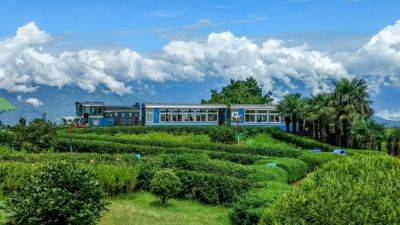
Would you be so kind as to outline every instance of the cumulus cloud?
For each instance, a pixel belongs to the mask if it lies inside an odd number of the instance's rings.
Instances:
[[[30,98],[25,99],[24,101],[25,103],[33,105],[34,107],[38,107],[43,105],[45,104],[38,99],[30,97]]]
[[[375,116],[379,117],[386,120],[393,121],[400,121],[400,111],[381,110],[375,113]]]
[[[261,44],[257,44],[252,40],[246,37],[238,37],[229,32],[211,33],[206,40],[197,42],[183,41],[173,41],[163,47],[159,53],[151,57],[145,57],[133,50],[129,49],[107,51],[83,49],[79,51],[66,51],[56,55],[43,51],[42,47],[51,41],[51,35],[39,29],[34,23],[30,23],[18,29],[14,37],[0,41],[0,88],[12,92],[26,93],[33,92],[41,85],[47,85],[61,88],[67,85],[76,85],[85,90],[92,92],[101,86],[106,88],[105,91],[123,95],[133,92],[128,82],[135,81],[148,80],[160,82],[171,80],[195,80],[200,81],[211,78],[236,79],[242,79],[248,76],[252,76],[262,83],[266,90],[271,90],[277,93],[284,93],[288,88],[305,90],[315,94],[319,92],[329,90],[331,81],[346,77],[358,76],[368,80],[372,90],[377,91],[383,85],[394,85],[400,87],[400,20],[395,24],[385,28],[372,38],[356,52],[343,52],[332,54],[311,49],[305,44],[298,46],[289,46],[282,40],[270,39]]]

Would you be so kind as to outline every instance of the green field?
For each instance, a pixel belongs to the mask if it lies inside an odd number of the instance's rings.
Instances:
[[[5,199],[13,192],[22,188],[28,177],[36,174],[38,170],[49,162],[60,161],[74,162],[78,167],[89,170],[97,179],[108,197],[108,210],[103,213],[99,224],[189,224],[257,224],[268,209],[287,193],[292,191],[294,186],[299,186],[324,164],[343,157],[336,156],[329,152],[321,153],[313,153],[306,150],[316,146],[328,151],[334,147],[308,138],[292,135],[275,129],[257,128],[250,128],[240,131],[246,133],[239,145],[232,143],[220,143],[212,140],[208,134],[215,128],[202,127],[198,129],[192,128],[116,127],[112,128],[79,129],[70,134],[60,128],[57,134],[57,145],[51,150],[38,153],[30,153],[23,151],[16,151],[6,146],[12,138],[12,133],[3,133],[4,137],[0,139],[7,144],[0,147],[0,163],[1,183],[0,187]],[[172,170],[182,182],[182,187],[173,199],[169,201],[166,208],[161,207],[156,198],[149,193],[151,180],[155,173],[166,169]],[[350,150],[348,155],[343,158],[381,155],[374,151],[364,151]],[[6,221],[5,214],[1,212],[0,219]],[[72,143],[73,154],[68,152]],[[141,159],[137,158],[136,153],[141,153]]]
[[[147,225],[226,225],[230,224],[230,217],[231,209],[215,206],[210,206],[197,203],[193,201],[172,199],[168,204],[168,207],[164,208],[160,205],[155,197],[148,193],[143,192],[139,192],[127,196],[123,196],[110,200],[109,210],[103,214],[102,218],[99,224],[104,225],[114,224],[117,225],[137,225],[135,224]]]

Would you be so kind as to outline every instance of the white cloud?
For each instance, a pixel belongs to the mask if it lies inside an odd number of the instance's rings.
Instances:
[[[381,110],[375,113],[375,116],[379,117],[386,120],[395,121],[400,121],[400,111]]]
[[[44,103],[39,100],[35,98],[30,98],[32,97],[25,99],[24,101],[25,103],[33,105],[34,107],[38,107],[44,105]]]
[[[127,49],[111,51],[83,49],[79,51],[66,51],[56,55],[43,51],[43,47],[51,40],[51,36],[37,27],[34,23],[30,23],[18,29],[16,35],[0,42],[0,88],[12,92],[27,93],[35,91],[39,85],[47,85],[61,88],[66,85],[76,85],[85,90],[93,92],[100,86],[105,87],[106,91],[122,95],[132,93],[132,88],[128,84],[132,81],[150,80],[160,82],[171,80],[195,80],[199,81],[217,77],[225,79],[242,79],[248,76],[253,76],[264,85],[265,89],[284,94],[286,89],[297,89],[316,93],[329,90],[331,81],[344,77],[352,77],[357,76],[367,79],[372,90],[377,91],[384,85],[392,85],[400,87],[400,20],[396,24],[386,27],[356,52],[343,52],[332,54],[311,49],[305,44],[298,46],[287,46],[283,40],[270,39],[261,44],[257,44],[252,40],[246,37],[238,37],[229,32],[211,33],[206,40],[194,42],[184,41],[173,41],[168,44],[157,54],[151,57],[145,57],[133,50]],[[199,24],[213,24],[211,20],[201,20]]]

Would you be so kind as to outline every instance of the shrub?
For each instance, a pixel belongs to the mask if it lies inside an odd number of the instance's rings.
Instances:
[[[236,141],[236,136],[235,132],[233,128],[229,126],[218,126],[210,132],[210,139],[215,142],[226,143],[232,143]]]
[[[90,135],[73,135],[72,143],[74,151],[85,152],[108,153],[124,153],[141,152],[147,154],[174,153],[187,152],[189,151],[194,152],[199,151],[204,152],[204,150],[209,150],[240,154],[262,155],[284,157],[297,157],[302,154],[301,150],[297,148],[266,147],[248,146],[242,146],[211,143],[190,143],[187,145],[180,143],[166,141],[160,142],[160,141],[136,140],[113,137],[109,137],[97,135],[96,136]],[[59,138],[57,149],[61,151],[69,151],[69,139],[61,135],[62,138]]]
[[[250,183],[244,179],[240,179],[229,176],[223,176],[212,174],[198,172],[192,171],[181,170],[177,170],[176,174],[180,179],[182,183],[182,189],[179,196],[181,197],[198,200],[198,201],[209,204],[217,204],[229,206],[237,200],[239,196],[247,191],[250,187]]]
[[[0,179],[2,191],[3,194],[9,194],[15,191],[21,190],[25,185],[31,176],[35,173],[38,168],[38,164],[30,164],[19,162],[2,162],[0,165]]]
[[[257,224],[259,221],[266,208],[273,204],[276,199],[284,193],[289,189],[289,185],[284,183],[276,182],[268,182],[264,187],[260,188],[253,189],[241,197],[238,202],[236,202],[233,209],[234,211],[232,217],[235,224],[242,225],[248,225]]]
[[[18,125],[13,129],[16,135],[16,138],[20,146],[16,146],[26,151],[31,152],[39,152],[54,147],[56,140],[56,125],[44,119],[35,119],[26,126],[23,124]]]
[[[288,176],[288,182],[291,183],[300,179],[306,176],[308,171],[308,167],[306,163],[298,159],[288,158],[287,158],[270,157],[270,158],[257,162],[258,165],[262,164],[266,165],[268,163],[277,163],[277,166],[283,169],[287,172]]]
[[[158,197],[162,206],[166,207],[167,202],[169,198],[176,196],[180,190],[182,184],[181,183],[179,179],[174,172],[170,169],[165,169],[167,170],[161,170],[157,172],[154,176],[151,181],[151,193]]]
[[[137,184],[137,177],[139,173],[138,168],[134,166],[128,165],[124,163],[118,164],[110,164],[101,163],[97,164],[91,164],[84,166],[93,173],[100,183],[103,189],[107,194],[111,195],[115,195],[121,193],[131,193],[135,188]]]
[[[338,155],[335,155],[329,152],[323,153],[319,153],[309,152],[301,155],[297,158],[307,163],[309,172],[313,171],[320,166],[331,160],[338,158]]]
[[[263,224],[321,224],[322,220],[324,224],[400,224],[400,208],[398,207],[400,203],[400,179],[399,175],[400,171],[400,160],[386,156],[357,156],[355,157],[341,157],[340,159],[331,161],[324,165],[314,173],[307,178],[298,186],[296,186],[282,198],[281,198],[268,209],[263,219]]]
[[[230,162],[218,160],[211,160],[206,157],[201,155],[183,154],[177,155],[173,154],[169,154],[161,158],[163,158],[161,167],[171,168],[175,168],[194,171],[198,171],[205,172],[222,175],[226,175],[235,177],[240,178],[244,178],[252,172],[250,169],[245,166],[238,164]]]
[[[208,153],[208,156],[213,159],[225,160],[230,161],[236,163],[243,164],[245,165],[252,164],[257,161],[263,158],[262,156],[256,155],[247,154],[239,153],[235,153],[217,152],[210,152],[212,153]]]
[[[13,224],[85,224],[96,224],[100,217],[100,212],[105,209],[105,203],[103,199],[103,193],[99,183],[91,173],[87,170],[78,168],[72,164],[61,162],[44,167],[43,169],[28,182],[24,188],[13,195],[8,205],[11,214],[10,219]]]
[[[330,152],[334,150],[334,146],[324,143],[318,141],[313,139],[300,136],[286,132],[283,131],[279,129],[271,129],[268,131],[272,136],[274,138],[280,140],[297,145],[297,146],[308,149],[319,148],[323,150],[324,151]]]

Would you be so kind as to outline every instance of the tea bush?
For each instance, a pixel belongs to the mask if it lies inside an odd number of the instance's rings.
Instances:
[[[307,163],[309,172],[313,171],[320,166],[331,160],[336,159],[341,156],[335,155],[329,152],[317,153],[312,152],[308,152],[301,155],[297,158]]]
[[[252,171],[245,166],[238,164],[230,162],[218,160],[212,160],[208,159],[208,157],[200,155],[196,156],[189,154],[178,154],[180,155],[168,154],[170,155],[163,156],[162,167],[171,168],[175,168],[187,170],[205,172],[222,175],[226,175],[235,177],[240,178],[244,178],[252,172]]]
[[[242,225],[247,225],[258,224],[260,219],[267,207],[268,207],[274,203],[278,197],[279,197],[288,190],[290,186],[287,184],[279,182],[269,182],[261,188],[252,189],[247,193],[242,196],[234,205],[233,209],[234,211],[232,217],[235,224]]]
[[[287,172],[288,176],[288,182],[291,183],[302,178],[306,176],[308,171],[308,167],[306,163],[299,159],[287,158],[270,157],[270,158],[262,160],[257,162],[258,165],[267,165],[267,163],[276,163],[278,167],[282,168],[283,169]]]
[[[271,129],[267,132],[269,132],[273,138],[280,140],[297,145],[298,146],[307,149],[319,148],[325,151],[329,152],[333,151],[335,147],[331,145],[324,143],[318,141],[313,139],[300,136],[286,132],[283,131],[278,129]]]
[[[400,163],[399,159],[386,156],[376,156],[369,156],[342,157],[337,160],[330,161],[308,177],[302,182],[287,193],[284,197],[279,199],[268,209],[263,217],[262,224],[321,224],[321,220],[326,225],[335,224],[400,224],[400,188]]]
[[[150,191],[159,199],[162,206],[166,207],[167,201],[171,198],[176,196],[179,192],[181,188],[181,183],[179,179],[174,172],[170,169],[165,169],[167,170],[161,170],[157,172],[156,172],[151,181],[151,187]]]
[[[113,164],[109,164],[99,163],[101,164],[96,164],[81,166],[86,168],[91,171],[94,175],[99,181],[103,189],[107,194],[111,195],[115,195],[121,193],[130,193],[136,188],[137,182],[137,177],[139,173],[138,167],[133,166],[125,164],[119,164],[117,165]]]
[[[236,163],[247,165],[252,164],[257,161],[263,158],[262,156],[256,155],[246,154],[240,153],[236,153],[216,152],[210,152],[212,153],[208,153],[208,156],[213,159],[216,159],[230,161]]]
[[[105,209],[105,205],[104,196],[99,183],[91,173],[87,170],[78,168],[72,164],[63,162],[50,165],[40,169],[38,173],[18,191],[13,194],[7,208],[10,212],[10,223],[23,225],[28,224],[58,224],[75,225],[82,224],[95,225],[100,217],[100,212]]]
[[[238,198],[242,194],[249,190],[250,186],[249,182],[243,179],[240,179],[229,176],[223,176],[212,174],[197,172],[193,171],[177,170],[176,173],[182,183],[182,190],[180,194],[181,197],[198,200],[198,201],[209,204],[217,204],[229,206],[233,204]]]
[[[150,154],[156,154],[168,151],[174,151],[178,153],[188,149],[192,151],[207,150],[244,154],[262,155],[284,157],[290,157],[295,158],[302,154],[301,150],[297,148],[278,148],[270,147],[272,148],[252,146],[242,146],[211,143],[196,143],[185,144],[165,141],[163,142],[158,141],[154,142],[150,140],[139,140],[139,141],[114,137],[86,135],[72,135],[73,139],[72,140],[73,147],[75,151],[84,152],[109,153],[137,152],[141,151]],[[69,151],[69,139],[63,137],[59,139],[57,149],[63,151]]]
[[[236,140],[236,136],[235,131],[232,127],[228,126],[219,126],[214,129],[213,128],[209,134],[211,140],[215,142],[223,143],[227,144],[228,143],[234,143]]]
[[[42,151],[47,150],[54,147],[56,142],[56,125],[44,119],[35,119],[27,125],[19,124],[12,129],[16,136],[17,143],[21,144],[16,147],[29,152],[38,152]]]

